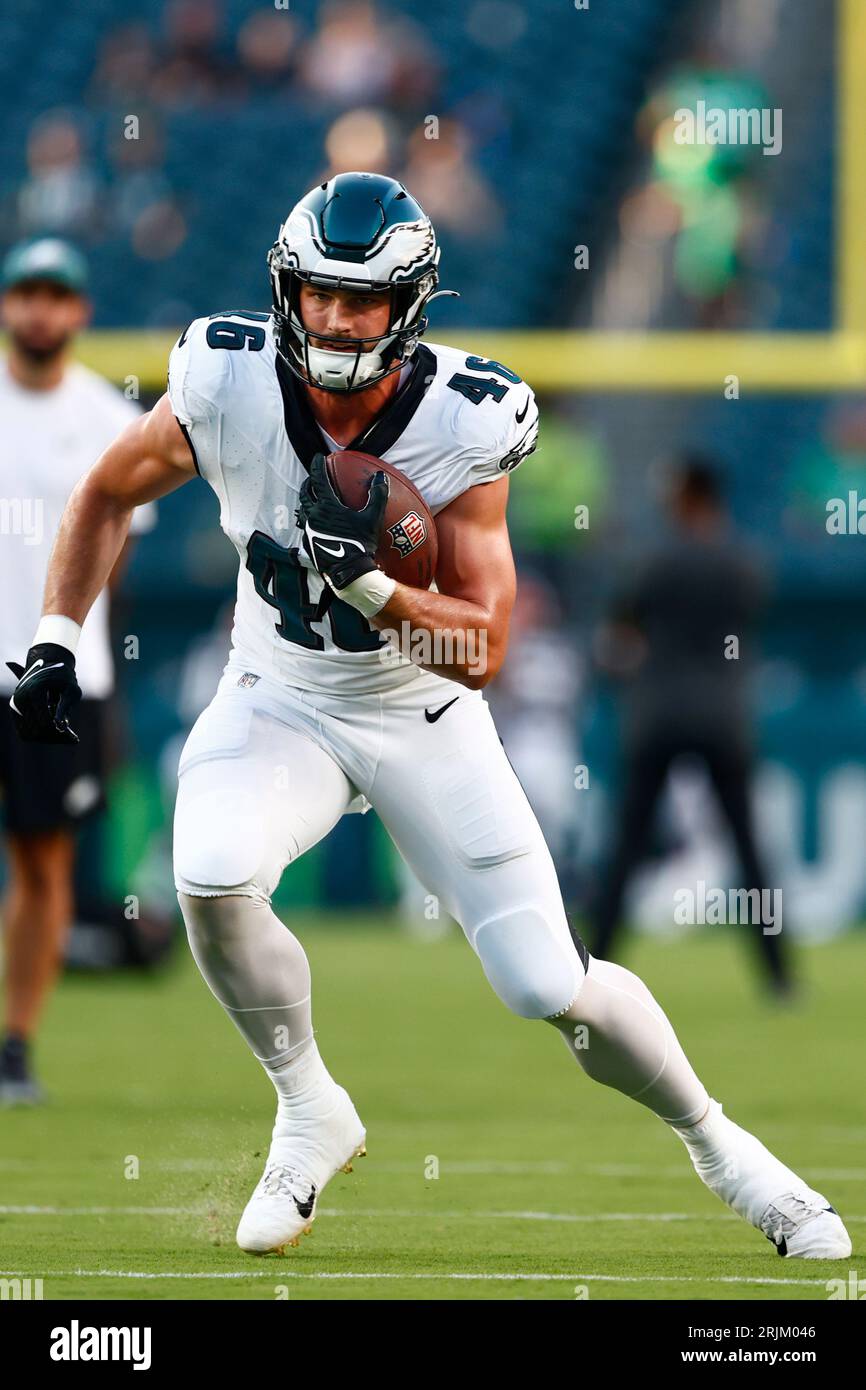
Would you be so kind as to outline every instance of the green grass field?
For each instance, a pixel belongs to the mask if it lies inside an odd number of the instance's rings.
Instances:
[[[285,1257],[246,1257],[233,1243],[236,1220],[261,1171],[273,1117],[272,1089],[182,951],[161,978],[66,979],[51,1007],[37,1056],[52,1102],[41,1110],[0,1113],[0,1259],[3,1274],[42,1277],[45,1299],[687,1299],[826,1300],[828,1278],[847,1277],[848,1265],[780,1260],[761,1235],[730,1214],[696,1179],[683,1146],[649,1111],[587,1080],[552,1029],[511,1016],[491,992],[472,953],[460,938],[426,945],[362,919],[334,928],[320,919],[293,920],[313,963],[316,1036],[327,1065],[351,1093],[368,1130],[368,1157],[332,1181],[323,1197],[313,1234]],[[758,997],[745,948],[729,934],[674,943],[641,941],[628,958],[667,1009],[699,1073],[733,1118],[753,1131],[836,1205],[851,1229],[856,1270],[866,1227],[861,1013],[866,965],[862,935],[802,952],[808,995],[796,1008],[768,1008]]]

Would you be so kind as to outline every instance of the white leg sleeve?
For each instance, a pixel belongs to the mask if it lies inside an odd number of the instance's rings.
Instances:
[[[614,963],[589,957],[587,975],[573,1004],[565,1011],[549,1021],[561,1031],[565,1042],[587,1075],[643,1104],[670,1123],[689,1126],[705,1114],[710,1098],[688,1061],[668,1019],[645,984],[630,971]]]
[[[256,1057],[267,1067],[277,1067],[289,1060],[312,1036],[310,971],[305,951],[296,937],[279,921],[267,902],[246,896],[197,897],[178,894],[192,954],[208,986],[246,1040]]]

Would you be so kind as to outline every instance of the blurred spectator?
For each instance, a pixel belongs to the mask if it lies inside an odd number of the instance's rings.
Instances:
[[[740,539],[731,534],[715,468],[700,457],[689,456],[678,465],[667,499],[676,534],[651,557],[618,605],[608,637],[608,668],[631,677],[624,740],[624,790],[616,824],[613,851],[595,913],[593,955],[612,960],[626,884],[645,853],[656,807],[673,763],[684,755],[697,757],[707,766],[717,797],[734,838],[747,892],[757,891],[761,907],[767,882],[757,849],[749,799],[752,764],[752,734],[746,694],[746,673],[750,667],[750,638],[763,597],[762,574]],[[782,933],[765,932],[763,916],[749,912],[748,927],[759,953],[766,983],[781,997],[791,990],[791,982]],[[732,656],[729,647],[733,635],[738,645]]]
[[[62,110],[40,117],[32,126],[27,145],[28,175],[18,194],[18,219],[20,231],[26,235],[50,233],[71,235],[81,240],[87,240],[96,229],[99,189],[97,177],[84,156],[80,131],[74,119]]]
[[[320,27],[305,49],[302,64],[302,79],[305,86],[324,101],[344,106],[383,102],[399,109],[421,112],[432,98],[438,84],[438,66],[427,39],[421,30],[408,19],[385,14],[370,0],[331,0],[322,7]]]
[[[386,173],[390,170],[399,134],[392,119],[386,113],[362,108],[350,111],[337,118],[326,136],[325,149],[329,163],[323,178],[329,178],[339,173],[357,169]]]
[[[91,81],[90,94],[93,100],[122,108],[126,111],[137,110],[139,105],[146,100],[157,63],[156,45],[147,27],[142,23],[131,23],[110,32],[103,41],[96,70]]]
[[[828,540],[828,505],[833,498],[847,500],[853,490],[857,498],[866,497],[866,407],[862,401],[842,399],[830,406],[820,435],[799,440],[786,476],[786,495],[782,524],[786,536],[812,548],[825,547]],[[853,519],[856,525],[865,524],[856,514]]]
[[[574,770],[579,760],[577,703],[582,683],[582,664],[563,620],[555,588],[541,575],[522,567],[511,621],[508,659],[487,693],[505,748],[538,819],[557,868],[566,899],[574,892],[574,843],[575,801]]]
[[[163,260],[173,255],[186,240],[188,229],[185,217],[163,168],[164,151],[161,131],[152,114],[140,118],[136,139],[127,139],[124,130],[120,128],[109,152],[116,172],[110,188],[107,206],[113,232],[120,232],[129,239],[137,255],[146,260]]]
[[[473,166],[470,151],[470,141],[465,129],[455,120],[443,117],[434,127],[426,122],[415,130],[410,138],[407,163],[401,178],[437,226],[466,239],[479,239],[497,231],[501,225],[500,208],[485,179]]]
[[[151,84],[150,93],[153,101],[175,107],[194,106],[220,102],[239,94],[241,88],[237,64],[222,46],[223,11],[218,0],[172,0],[165,12],[166,36],[157,70]]]
[[[109,152],[114,174],[110,187],[108,205],[112,227],[130,235],[143,212],[154,205],[171,199],[172,191],[163,168],[164,152],[162,135],[152,114],[148,113],[145,117],[140,118],[136,138],[127,138],[124,127],[117,127]]]
[[[144,209],[136,220],[133,230],[132,242],[135,253],[145,260],[163,260],[173,256],[186,239],[188,232],[186,220],[177,204],[172,199],[165,199],[150,205]]]
[[[300,32],[297,20],[288,10],[259,10],[250,15],[241,27],[237,39],[237,55],[243,73],[249,81],[251,96],[286,87],[296,72]]]

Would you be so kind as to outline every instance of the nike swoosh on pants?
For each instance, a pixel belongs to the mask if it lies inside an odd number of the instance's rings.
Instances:
[[[432,723],[436,722],[460,697],[454,697],[453,699],[432,713],[425,708],[425,717],[428,723]]]

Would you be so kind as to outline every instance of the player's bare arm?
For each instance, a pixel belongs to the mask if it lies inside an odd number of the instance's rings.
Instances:
[[[42,614],[62,614],[80,625],[107,581],[124,546],[134,508],[167,495],[196,474],[190,448],[172,412],[167,396],[163,396],[151,410],[130,423],[105,451],[73,491],[63,515],[49,565]]]
[[[452,640],[431,643],[432,653],[464,654],[462,662],[417,663],[473,689],[480,689],[495,677],[503,662],[507,646],[509,622],[516,591],[516,575],[506,523],[508,480],[505,476],[500,481],[469,489],[440,512],[436,519],[439,548],[437,583],[439,591],[417,589],[398,582],[390,600],[370,622],[381,631],[408,623],[413,631],[424,630],[432,636],[449,636]],[[480,647],[486,659],[479,663],[476,657]]]
[[[46,583],[41,619],[24,664],[8,662],[19,682],[10,702],[21,737],[28,741],[72,744],[78,739],[67,718],[81,696],[75,673],[75,657],[82,624],[114,569],[127,538],[133,512],[137,506],[158,499],[179,487],[196,473],[191,450],[166,398],[162,397],[153,410],[131,422],[97,460],[70,495],[52,551]]]

